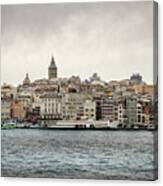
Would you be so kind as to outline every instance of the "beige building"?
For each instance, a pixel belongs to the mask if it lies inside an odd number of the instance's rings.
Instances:
[[[86,100],[83,105],[84,113],[84,118],[91,119],[89,118],[93,119],[96,119],[96,103],[94,101],[90,100]]]
[[[15,98],[17,94],[17,89],[16,88],[5,83],[1,86],[1,97],[4,97]]]
[[[62,98],[62,107],[63,119],[70,120],[79,120],[83,118],[84,114],[84,105],[85,101],[92,98],[93,97],[89,94],[81,94],[74,92],[71,92],[64,94]]]
[[[2,120],[7,120],[11,119],[11,99],[9,98],[1,98],[1,120],[4,121]]]
[[[134,85],[133,88],[136,94],[140,93],[141,94],[149,94],[151,96],[155,95],[154,94],[154,86],[152,85],[146,85],[142,84],[140,85]]]
[[[83,116],[83,101],[82,97],[84,97],[80,94],[76,93],[66,93],[62,98],[62,108],[63,118],[67,120],[75,120],[80,119],[81,116]]]
[[[22,120],[26,118],[26,113],[27,115],[28,108],[26,103],[22,101],[21,101],[16,100],[12,102],[11,110],[12,116],[12,118],[20,120]]]

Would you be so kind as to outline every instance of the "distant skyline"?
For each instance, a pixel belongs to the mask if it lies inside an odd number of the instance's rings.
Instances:
[[[134,73],[139,73],[143,76],[143,80],[149,84],[153,83],[153,1],[147,1],[143,2],[107,2],[85,3],[67,3],[47,4],[3,5],[1,10],[2,14],[2,24],[1,65],[1,84],[4,82],[15,85],[21,84],[27,72],[32,80],[39,79],[48,77],[48,69],[52,55],[54,56],[58,70],[58,77],[69,77],[73,75],[79,76],[83,79],[88,79],[94,72],[98,73],[102,80],[109,81],[129,78]]]

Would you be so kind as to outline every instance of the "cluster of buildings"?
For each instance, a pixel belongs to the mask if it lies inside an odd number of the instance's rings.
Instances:
[[[53,56],[48,69],[48,79],[39,79],[31,82],[28,73],[20,86],[14,87],[5,83],[1,87],[1,117],[2,121],[14,119],[14,120],[23,121],[37,122],[41,120],[86,120],[90,119],[114,122],[112,121],[118,121],[120,126],[125,127],[139,126],[140,127],[152,126],[156,125],[155,118],[155,91],[154,85],[149,85],[143,82],[141,74],[134,74],[128,79],[116,81],[105,82],[95,73],[88,79],[82,81],[79,76],[73,76],[69,78],[64,78],[58,77],[58,70]]]

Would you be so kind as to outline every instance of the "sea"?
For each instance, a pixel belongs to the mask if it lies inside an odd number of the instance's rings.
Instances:
[[[1,177],[25,177],[50,178],[85,179],[126,180],[155,180],[157,177],[157,144],[155,140],[156,139],[157,131],[147,131],[143,130],[137,131],[115,131],[105,130],[101,131],[95,130],[60,130],[26,129],[12,129],[8,130],[1,130]]]

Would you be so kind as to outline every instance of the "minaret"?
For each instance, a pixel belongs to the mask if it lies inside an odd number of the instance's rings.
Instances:
[[[26,76],[23,82],[23,85],[30,85],[30,81],[28,73],[26,73]]]
[[[54,78],[57,78],[57,67],[55,63],[54,57],[52,56],[50,65],[48,69],[48,79],[50,80]]]

